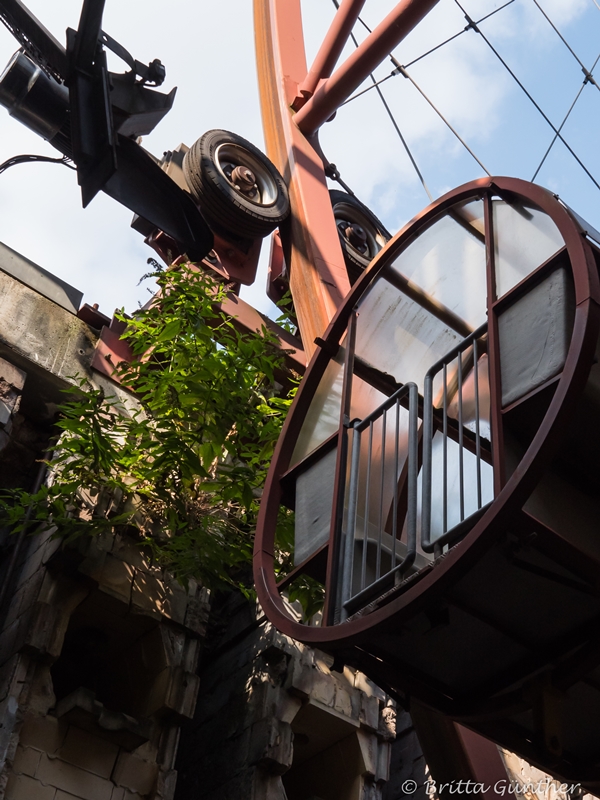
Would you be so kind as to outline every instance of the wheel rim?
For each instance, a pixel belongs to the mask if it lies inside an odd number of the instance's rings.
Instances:
[[[220,173],[239,196],[256,205],[263,207],[272,206],[277,199],[278,189],[277,183],[264,163],[247,149],[239,145],[231,143],[223,143],[217,147],[215,155],[215,163]]]
[[[359,257],[371,261],[387,242],[374,223],[358,209],[348,203],[338,201],[333,208],[335,221],[340,236],[348,247]]]

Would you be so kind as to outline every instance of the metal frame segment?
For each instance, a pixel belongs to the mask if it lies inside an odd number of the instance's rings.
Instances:
[[[340,244],[321,157],[293,122],[291,106],[307,73],[302,28],[300,0],[254,0],[254,15],[259,89],[267,154],[279,169],[290,187],[291,217],[281,230],[283,248],[290,277],[290,286],[304,347],[310,358],[315,349],[314,339],[322,335],[350,288],[349,281]]]
[[[296,408],[289,415],[278,443],[263,495],[255,545],[255,581],[260,602],[272,623],[285,633],[308,644],[336,649],[348,648],[372,639],[375,630],[384,630],[391,624],[396,625],[411,617],[435,597],[439,597],[484,554],[522,506],[539,479],[587,380],[600,329],[600,282],[592,251],[580,226],[548,190],[518,179],[494,178],[477,180],[450,192],[431,205],[406,225],[377,257],[352,290],[327,331],[323,348],[317,350],[296,398]],[[534,203],[551,217],[565,240],[574,275],[576,308],[572,336],[563,372],[544,418],[518,468],[510,477],[492,504],[458,546],[449,552],[440,563],[388,604],[370,613],[339,625],[319,628],[300,624],[291,619],[278,592],[273,571],[275,526],[281,494],[279,478],[286,471],[296,439],[316,387],[329,361],[328,350],[338,344],[345,330],[351,310],[391,258],[441,213],[456,204],[489,191],[508,192]]]
[[[317,90],[314,95],[295,116],[295,121],[300,130],[307,136],[313,135],[320,127],[372,72],[433,8],[440,0],[402,0],[340,67]]]

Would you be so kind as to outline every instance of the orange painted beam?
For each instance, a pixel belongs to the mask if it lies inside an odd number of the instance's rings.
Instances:
[[[299,84],[306,78],[307,69],[302,28],[300,0],[254,0],[254,17],[259,87],[267,153],[285,177],[290,190],[291,218],[281,229],[282,242],[290,276],[290,288],[305,351],[309,359],[315,348],[314,339],[322,335],[350,287],[334,218],[322,161],[310,142],[294,123],[291,105],[298,93]]]

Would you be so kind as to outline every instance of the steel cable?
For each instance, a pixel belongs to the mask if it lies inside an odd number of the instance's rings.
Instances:
[[[458,0],[455,0],[456,5],[460,8],[471,27],[475,32],[479,34],[491,50],[524,93],[536,109],[551,128],[596,187],[600,190],[600,184],[595,178],[572,148],[567,142],[526,88],[499,53],[466,12]]]
[[[377,81],[371,72],[370,77],[374,85],[368,88],[375,88],[386,111],[396,131],[416,173],[430,201],[433,201],[433,197],[417,164],[415,159],[385,98],[378,84],[384,81]],[[352,32],[350,36],[356,48],[360,45]],[[339,8],[338,0],[332,0],[335,7]],[[395,72],[386,77],[392,77]]]
[[[573,56],[580,66],[586,78],[586,82],[591,82],[600,92],[600,88],[594,79],[592,73],[598,61],[598,58],[591,69],[593,70],[588,70],[584,64],[566,40],[557,27],[552,21],[548,15],[540,5],[538,0],[533,0],[533,2],[551,26],[566,47]]]
[[[584,89],[586,85],[589,81],[586,76],[577,94],[559,127],[546,151],[542,159],[531,180],[533,182],[536,178],[558,137],[558,135],[564,126],[568,119]],[[592,71],[595,67],[600,59],[600,53],[593,64]]]

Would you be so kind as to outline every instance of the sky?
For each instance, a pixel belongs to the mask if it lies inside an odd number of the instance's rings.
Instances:
[[[168,70],[163,90],[178,86],[175,106],[142,145],[158,156],[182,142],[190,145],[208,129],[221,128],[237,133],[264,148],[256,78],[251,0],[171,0],[169,4],[155,0],[107,0],[102,28],[144,63],[159,57]],[[0,240],[86,293],[84,300],[110,315],[117,306],[131,311],[148,299],[149,284],[137,285],[153,253],[130,227],[131,212],[101,193],[83,211],[74,171],[53,164],[24,164],[0,173]],[[490,173],[531,179],[554,134],[480,35],[470,29],[410,67],[408,72],[462,137]],[[393,233],[430,202],[375,91],[371,91],[342,107],[333,121],[322,127],[321,142],[329,160],[337,165],[344,179]],[[482,31],[556,126],[560,125],[584,80],[583,70],[532,0],[516,0],[479,25]],[[483,171],[408,80],[395,75],[381,87],[433,197],[482,175]],[[553,191],[593,225],[600,229],[600,190],[559,140],[535,180]],[[595,0],[537,0],[588,70],[600,54],[600,7]],[[589,82],[561,133],[596,181],[600,182],[600,89]],[[393,53],[404,66],[465,27],[466,21],[455,0],[442,0],[425,20]],[[0,162],[20,153],[59,154],[0,108]],[[82,0],[27,0],[27,5],[62,43],[68,26],[76,29]],[[302,0],[305,41],[309,65],[335,13],[332,0]],[[266,313],[273,310],[264,292],[268,242],[263,245],[262,269],[254,286],[243,289],[243,297]],[[394,7],[394,0],[366,0],[361,18],[372,28]],[[503,5],[502,0],[459,0],[475,21]],[[0,25],[0,71],[18,46],[6,29]],[[388,76],[393,67],[388,60],[374,74],[379,79]],[[124,72],[125,66],[110,54],[109,68]],[[354,29],[359,41],[368,33],[360,24]],[[342,58],[354,47],[350,41]]]

